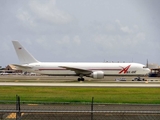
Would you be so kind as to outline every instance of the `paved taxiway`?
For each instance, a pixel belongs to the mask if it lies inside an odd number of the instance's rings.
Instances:
[[[160,78],[150,78],[146,77],[147,81],[132,81],[133,77],[126,77],[126,81],[115,81],[115,78],[118,78],[113,76],[114,77],[109,76],[104,78],[105,79],[98,79],[84,78],[87,79],[83,82],[79,82],[75,79],[77,79],[77,77],[64,77],[46,76],[32,76],[14,75],[10,75],[6,76],[0,76],[0,86],[43,86],[48,87],[46,86],[61,87],[160,87]]]
[[[160,87],[160,84],[148,83],[142,82],[144,83],[140,82],[142,83],[86,83],[82,82],[72,83],[28,83],[12,82],[0,82],[0,86],[43,86],[48,87],[46,86],[61,87]]]

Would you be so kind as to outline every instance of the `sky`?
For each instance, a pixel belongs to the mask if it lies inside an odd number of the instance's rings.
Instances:
[[[0,66],[6,67],[9,64],[18,64],[20,63],[13,47],[12,43],[13,39],[18,41],[38,60],[42,62],[102,62],[106,61],[111,62],[136,62],[146,64],[147,58],[149,63],[160,64],[160,13],[159,15],[160,7],[160,0],[0,0],[0,46],[1,44],[0,53]]]

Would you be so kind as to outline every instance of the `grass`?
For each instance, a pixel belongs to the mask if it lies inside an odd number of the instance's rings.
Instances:
[[[129,103],[148,104],[160,104],[160,89],[158,88],[97,88],[99,87],[95,88],[89,87],[91,88],[81,87],[11,87],[5,86],[7,87],[0,87],[0,101],[6,101],[4,102],[11,101],[15,101],[16,99],[16,95],[20,96],[22,102],[23,101],[27,101],[27,102],[31,101],[40,102],[91,102],[93,96],[94,98],[94,102],[97,103]]]

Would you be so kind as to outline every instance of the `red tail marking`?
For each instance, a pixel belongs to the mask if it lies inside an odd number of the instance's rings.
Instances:
[[[124,68],[123,66],[122,69],[119,73],[120,74],[124,72],[124,74],[127,72],[131,65],[128,66]]]

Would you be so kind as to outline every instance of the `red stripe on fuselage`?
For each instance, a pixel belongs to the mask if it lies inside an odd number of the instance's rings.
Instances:
[[[98,68],[100,69],[85,69],[88,70],[107,70],[118,71],[122,69],[102,69]],[[39,69],[40,71],[45,70],[70,70],[68,69],[61,69],[55,68],[57,69]],[[76,69],[75,68],[75,70],[76,70]]]

